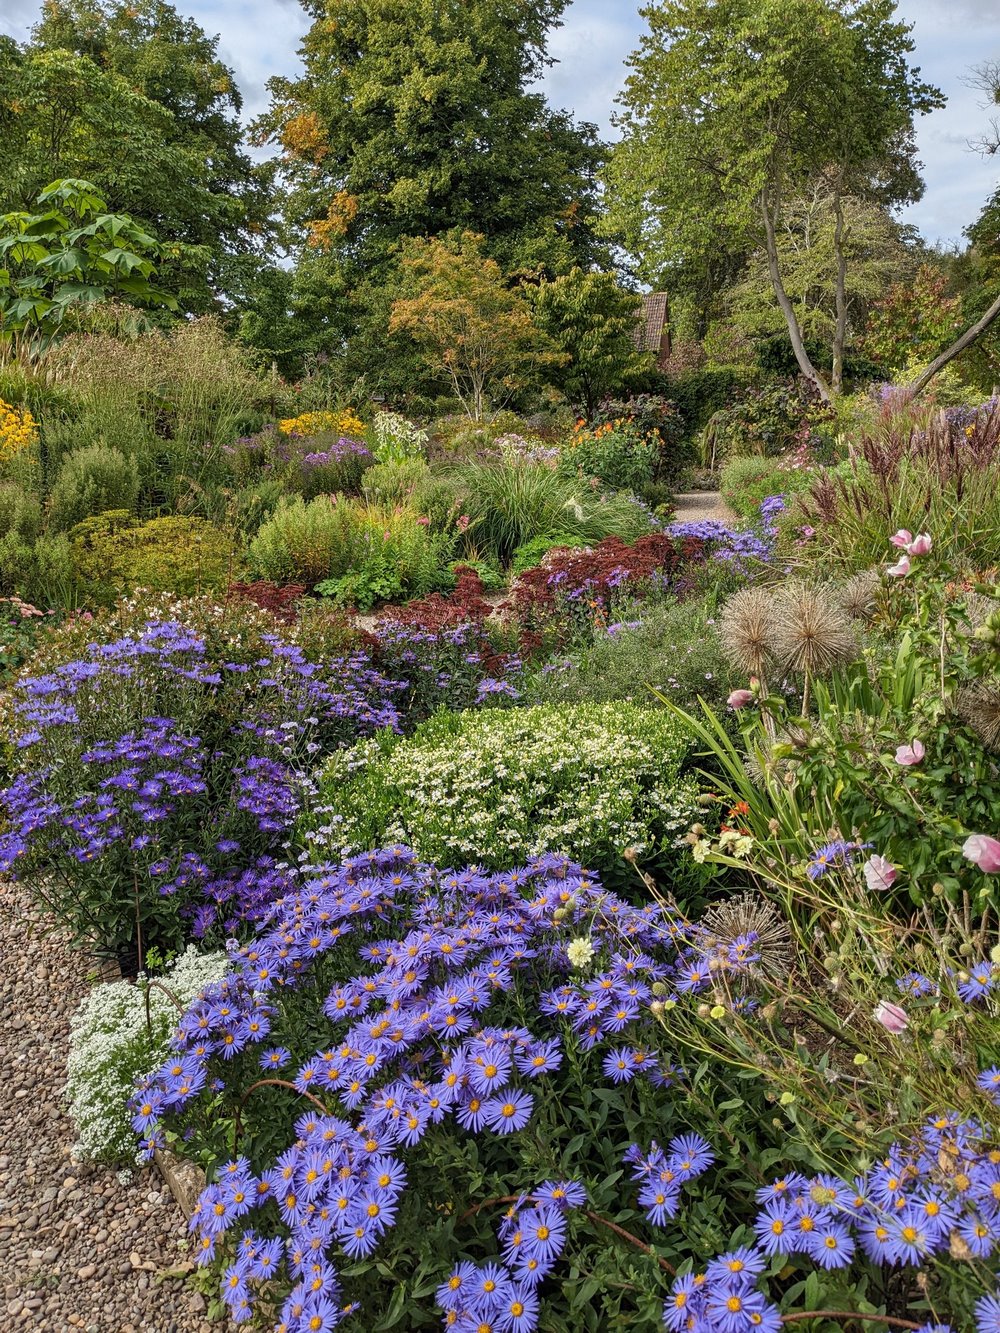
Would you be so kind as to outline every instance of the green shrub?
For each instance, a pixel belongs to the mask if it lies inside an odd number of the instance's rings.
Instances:
[[[676,404],[680,412],[684,437],[690,439],[696,437],[705,427],[714,414],[730,405],[747,387],[750,376],[746,370],[729,367],[702,367],[686,371],[666,381],[666,393]]]
[[[539,565],[550,550],[562,548],[579,549],[586,547],[587,542],[578,535],[563,533],[535,537],[519,546],[514,552],[511,567],[511,574],[515,576]]]
[[[140,486],[138,466],[135,457],[127,457],[116,449],[100,443],[69,453],[63,461],[52,490],[50,504],[50,524],[56,531],[67,531],[87,518],[110,511],[135,512]]]
[[[612,489],[636,493],[652,482],[656,471],[660,445],[657,438],[643,435],[624,421],[612,429],[575,432],[565,447],[560,459],[560,470],[567,475],[584,479],[595,477]]]
[[[301,582],[310,587],[336,573],[342,573],[349,567],[357,544],[357,523],[354,508],[341,498],[321,496],[307,502],[300,498],[282,500],[270,518],[261,526],[248,551],[248,560],[252,571],[256,576],[279,583]]]
[[[65,534],[38,537],[35,541],[27,540],[13,530],[0,538],[0,593],[19,596],[41,608],[58,607],[72,608],[75,604],[75,583],[72,553],[69,540]]]
[[[758,519],[760,503],[771,495],[789,495],[807,489],[815,474],[807,465],[797,465],[795,454],[784,458],[736,457],[727,462],[722,470],[720,488],[723,499],[739,516],[752,520]]]
[[[407,458],[377,464],[369,469],[364,476],[362,489],[365,499],[371,503],[391,506],[411,502],[413,497],[427,480],[429,468],[423,458]]]
[[[39,536],[42,524],[41,507],[36,497],[14,482],[0,483],[0,538],[13,533],[21,542],[32,543]]]
[[[739,402],[716,413],[707,425],[702,442],[702,459],[705,464],[717,466],[725,459],[741,455],[776,457],[792,448],[805,423],[805,404],[795,386],[783,383],[772,383],[759,388],[747,390]]]
[[[458,521],[466,512],[469,496],[468,484],[461,471],[441,471],[435,468],[426,471],[415,487],[410,502],[412,508],[427,518],[431,532],[453,532]]]
[[[379,601],[406,596],[417,596],[454,582],[446,569],[453,555],[451,538],[434,532],[413,510],[354,503],[341,497],[318,497],[309,503],[297,498],[281,504],[252,541],[248,557],[254,574],[276,582],[301,582],[332,597],[339,603],[365,609]]]
[[[97,605],[112,603],[124,592],[140,587],[155,591],[172,591],[181,596],[221,589],[244,572],[230,534],[197,517],[169,516],[139,523],[125,511],[109,511],[76,525],[70,532],[74,569],[82,600]]]
[[[619,621],[578,652],[544,666],[524,687],[525,700],[535,703],[602,703],[620,699],[654,707],[657,703],[651,689],[685,706],[692,706],[699,696],[722,708],[731,689],[741,682],[722,657],[712,616],[701,600],[675,604],[636,607],[634,618],[626,610]]]
[[[367,850],[398,842],[413,848],[420,857],[444,866],[473,862],[500,869],[546,851],[562,851],[594,869],[614,876],[623,870],[622,852],[633,846],[647,859],[670,843],[692,810],[694,786],[677,775],[686,748],[681,727],[664,712],[618,702],[455,713],[440,711],[405,740],[387,731],[330,760],[322,775],[323,823],[334,827],[336,841],[353,850]]]

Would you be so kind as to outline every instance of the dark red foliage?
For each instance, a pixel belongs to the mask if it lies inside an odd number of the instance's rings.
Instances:
[[[459,567],[455,589],[447,596],[435,593],[402,606],[387,608],[380,617],[382,621],[405,625],[429,632],[460,624],[482,625],[496,608],[484,597],[484,588],[477,571],[467,567]]]
[[[704,544],[693,537],[679,541],[664,534],[649,534],[630,545],[618,537],[608,537],[590,550],[561,550],[554,552],[540,565],[523,573],[514,585],[511,603],[512,613],[526,626],[537,626],[550,620],[560,606],[577,603],[604,610],[615,597],[641,597],[655,579],[674,579],[685,565],[703,558]]]
[[[278,619],[289,624],[294,623],[297,617],[297,604],[306,594],[306,587],[297,584],[279,585],[267,581],[262,580],[251,583],[233,582],[228,586],[227,596],[249,600]]]

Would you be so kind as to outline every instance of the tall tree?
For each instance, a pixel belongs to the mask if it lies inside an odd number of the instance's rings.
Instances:
[[[0,209],[25,208],[54,176],[82,177],[94,183],[113,210],[129,213],[163,238],[205,247],[209,267],[178,274],[184,305],[204,309],[226,282],[225,269],[233,256],[259,247],[267,228],[266,173],[255,167],[242,147],[241,97],[231,70],[218,58],[217,41],[162,0],[47,0],[30,42],[20,47],[8,39],[0,47]]]
[[[620,286],[614,274],[575,269],[531,290],[536,321],[565,355],[564,364],[551,367],[548,378],[573,402],[582,404],[589,416],[602,398],[617,393],[653,366],[653,356],[638,349],[636,336],[642,308],[641,296]]]
[[[290,242],[312,250],[310,266],[345,275],[335,286],[354,288],[359,280],[389,274],[401,240],[470,228],[485,236],[487,248],[506,271],[540,268],[553,274],[590,261],[596,252],[597,174],[602,155],[593,126],[575,124],[567,114],[553,110],[528,86],[546,66],[545,41],[569,0],[408,0],[328,0],[304,5],[316,17],[303,45],[304,74],[298,80],[271,80],[272,106],[255,126],[259,139],[280,144]],[[348,311],[342,332],[353,322]]]
[[[842,357],[846,346],[860,338],[868,311],[894,283],[913,278],[920,260],[912,229],[899,224],[883,206],[849,195],[835,196],[835,182],[824,176],[818,179],[810,196],[788,200],[775,240],[782,280],[804,338],[829,349],[823,363],[831,366],[838,343]],[[762,248],[752,256],[742,276],[727,295],[728,312],[739,331],[753,338],[777,336],[786,329],[783,315],[775,303],[766,250]],[[843,290],[837,290],[841,258],[846,259]],[[840,249],[836,245],[840,229]]]
[[[914,116],[942,105],[942,95],[909,66],[910,26],[895,20],[895,0],[660,0],[641,11],[649,24],[622,97],[622,140],[613,153],[607,175],[610,225],[621,229],[652,280],[662,282],[672,265],[698,265],[710,248],[763,250],[773,295],[786,327],[801,372],[823,399],[840,387],[848,314],[844,198],[851,196],[892,207],[917,198],[921,191],[913,140]],[[828,385],[808,356],[795,307],[786,290],[779,241],[789,201],[808,196],[820,176],[830,181],[836,267],[832,283],[835,318],[832,385]]]

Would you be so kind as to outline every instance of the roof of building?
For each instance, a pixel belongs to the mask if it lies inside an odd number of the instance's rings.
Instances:
[[[639,350],[659,352],[668,315],[668,293],[645,293],[642,298],[643,304],[636,339]]]

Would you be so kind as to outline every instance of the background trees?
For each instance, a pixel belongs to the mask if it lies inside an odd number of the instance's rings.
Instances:
[[[43,187],[59,176],[91,180],[112,211],[127,213],[165,240],[205,247],[174,266],[172,283],[187,309],[207,309],[227,289],[234,257],[259,250],[268,218],[267,173],[255,168],[245,150],[239,115],[243,102],[232,71],[218,58],[217,41],[163,0],[51,0],[26,45],[0,40],[0,211],[28,208]]]
[[[912,136],[914,116],[941,104],[941,94],[909,67],[910,27],[895,20],[893,0],[665,0],[642,11],[651,29],[631,62],[633,70],[621,99],[623,140],[613,153],[608,171],[610,224],[621,227],[631,247],[643,256],[644,275],[662,278],[676,268],[703,267],[710,247],[763,252],[775,301],[782,314],[801,373],[822,397],[840,387],[848,316],[845,198],[892,206],[917,198],[921,190]],[[809,358],[795,305],[788,293],[779,242],[791,201],[808,197],[822,175],[829,183],[836,271],[831,387]]]
[[[412,0],[404,9],[392,0],[335,0],[319,8],[303,46],[304,76],[271,81],[272,105],[255,127],[259,140],[279,145],[281,179],[288,192],[285,213],[286,241],[301,258],[301,285],[320,299],[309,304],[325,328],[328,347],[343,346],[370,318],[372,285],[394,285],[400,243],[407,238],[470,229],[483,236],[485,249],[510,274],[536,270],[552,276],[604,256],[604,247],[596,238],[597,174],[603,154],[593,126],[576,124],[527,87],[546,65],[545,40],[569,0]],[[363,283],[366,301],[351,299]]]

